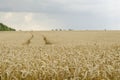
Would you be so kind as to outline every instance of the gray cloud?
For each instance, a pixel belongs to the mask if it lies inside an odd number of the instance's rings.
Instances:
[[[17,12],[15,11],[24,12],[42,12],[51,13],[55,13],[59,14],[57,13],[73,12],[89,11],[93,11],[93,12],[99,9],[99,10],[103,10],[107,8],[104,7],[107,6],[109,1],[107,0],[106,1],[102,0],[18,0],[20,1],[16,0],[1,0],[0,3],[0,10],[3,11],[13,11]]]
[[[28,19],[29,22],[30,16],[28,16],[28,17],[25,16],[29,14],[31,13],[35,16],[32,16],[31,21],[30,20],[32,27],[31,25],[32,29],[35,29],[32,26],[37,25],[38,26],[37,28],[38,30],[40,25],[41,27],[41,25],[47,28],[65,28],[84,29],[102,29],[106,28],[111,29],[119,29],[120,27],[120,22],[119,24],[120,18],[120,1],[118,0],[0,0],[0,14],[3,14],[11,12],[12,14],[16,14],[16,16],[14,17],[12,16],[14,19],[9,20],[6,22],[5,18],[1,18],[0,20],[3,22],[9,23],[10,24],[16,24],[17,27],[17,23],[21,24],[22,25],[27,26],[27,22],[25,21],[24,22],[25,18],[26,17],[26,20]],[[25,29],[29,29],[29,26],[28,28]],[[17,22],[15,21],[16,19],[17,21]],[[8,19],[10,19],[9,17]],[[27,14],[24,14],[25,13]]]
[[[3,11],[7,11],[22,12],[53,12],[53,13],[57,11],[61,11],[60,10],[62,11],[62,5],[56,2],[51,0],[52,1],[48,0],[35,0],[37,1],[33,0],[18,0],[20,1],[13,0],[7,1],[9,0],[2,0],[0,3],[0,10]]]

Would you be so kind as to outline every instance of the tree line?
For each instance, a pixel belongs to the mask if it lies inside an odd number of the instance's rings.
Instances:
[[[16,31],[16,30],[7,26],[2,23],[0,23],[0,31]]]

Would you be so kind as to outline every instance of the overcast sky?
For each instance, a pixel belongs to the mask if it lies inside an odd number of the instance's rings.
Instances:
[[[85,29],[117,29],[115,30],[120,29],[120,0],[0,0],[0,22],[1,22],[18,30],[48,30],[57,28],[66,29],[76,29],[74,30],[80,29],[84,30]]]

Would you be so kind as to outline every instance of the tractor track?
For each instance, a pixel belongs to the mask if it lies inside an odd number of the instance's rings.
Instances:
[[[33,33],[29,33],[31,34],[31,37],[23,43],[21,44],[24,45],[25,45],[29,46],[31,43],[31,41],[34,37]],[[52,45],[53,43],[51,41],[50,42],[46,36],[42,35],[43,39],[45,45]]]
[[[28,47],[31,43],[31,41],[34,37],[35,36],[31,33],[30,32],[31,36],[28,40],[23,43],[23,45],[28,45]]]
[[[45,45],[51,45],[52,44],[48,39],[46,36],[43,35],[42,34]]]

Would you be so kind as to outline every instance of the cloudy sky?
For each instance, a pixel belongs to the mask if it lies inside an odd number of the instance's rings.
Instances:
[[[83,30],[88,29],[92,29],[96,30],[101,29],[116,29],[116,30],[120,29],[120,0],[0,0],[0,22],[12,27],[18,30],[49,30],[57,28],[66,29],[74,29],[76,30],[81,29]]]

